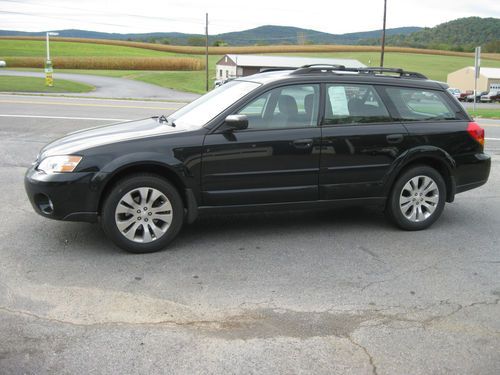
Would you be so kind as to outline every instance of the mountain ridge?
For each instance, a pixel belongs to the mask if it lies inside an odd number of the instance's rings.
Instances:
[[[361,38],[376,38],[383,30],[374,30],[340,34],[332,34],[310,29],[306,29],[290,26],[263,25],[252,29],[209,35],[210,45],[219,40],[232,45],[275,44],[299,44],[301,37],[303,43],[310,44],[355,44]],[[204,38],[203,34],[195,34],[172,32],[128,33],[124,34],[118,33],[110,33],[87,30],[73,29],[66,29],[62,30],[51,30],[59,33],[61,37],[126,40],[149,41],[155,40],[161,43],[168,39],[169,44],[185,45],[197,38]],[[44,36],[46,32],[30,32],[7,30],[0,30],[0,36]],[[403,35],[423,29],[415,26],[394,28],[386,30],[387,35]]]

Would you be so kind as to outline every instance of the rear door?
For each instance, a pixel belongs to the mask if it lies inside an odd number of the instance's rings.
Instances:
[[[336,199],[370,197],[382,197],[384,178],[387,174],[392,163],[405,148],[407,131],[401,123],[392,119],[376,88],[369,84],[336,83],[325,85],[325,107],[322,125],[323,132],[319,182],[321,199]]]
[[[205,136],[203,151],[202,186],[203,204],[208,206],[223,205],[238,205],[306,201],[318,199],[318,182],[321,130],[318,123],[320,84],[296,84],[271,89],[253,100],[235,113],[248,115],[249,129],[231,132],[220,130]]]

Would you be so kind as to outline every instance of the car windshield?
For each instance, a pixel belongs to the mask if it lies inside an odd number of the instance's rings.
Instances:
[[[215,89],[175,112],[169,116],[167,120],[177,126],[193,129],[200,128],[221,113],[236,101],[240,99],[261,85],[261,84],[253,82],[234,80],[223,85]]]

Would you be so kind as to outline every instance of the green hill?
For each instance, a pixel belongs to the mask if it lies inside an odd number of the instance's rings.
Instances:
[[[303,37],[303,42],[318,44],[356,44],[361,38],[376,38],[381,34],[381,30],[368,31],[340,34],[331,34],[314,30],[288,26],[281,26],[267,25],[252,29],[212,35],[209,36],[209,43],[213,44],[217,39],[234,46],[261,44],[297,44],[299,38]],[[183,45],[193,44],[192,41],[196,41],[204,45],[204,36],[200,34],[189,34],[173,32],[162,32],[135,34],[127,34],[109,33],[70,29],[71,30],[58,30],[59,37],[127,40],[151,42],[156,42],[164,44]],[[28,32],[5,30],[0,30],[0,36],[44,36],[45,32]],[[419,27],[400,27],[386,30],[388,35],[403,35],[422,29]]]
[[[498,42],[500,39],[500,19],[494,18],[469,17],[455,20],[438,25],[432,28],[426,28],[407,35],[396,35],[388,36],[386,40],[387,45],[421,48],[440,49],[444,49],[462,51],[472,51],[475,47],[480,45],[484,47],[484,52],[500,52]],[[380,38],[361,39],[358,43],[365,45],[375,45],[380,44]]]

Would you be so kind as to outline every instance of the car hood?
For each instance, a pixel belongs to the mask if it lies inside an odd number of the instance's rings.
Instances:
[[[95,147],[118,142],[147,137],[163,135],[173,133],[185,132],[186,130],[170,126],[165,123],[160,123],[156,117],[145,119],[125,122],[86,129],[71,133],[45,146],[41,151],[38,158],[39,161],[48,156],[59,155],[77,154],[83,150]]]

